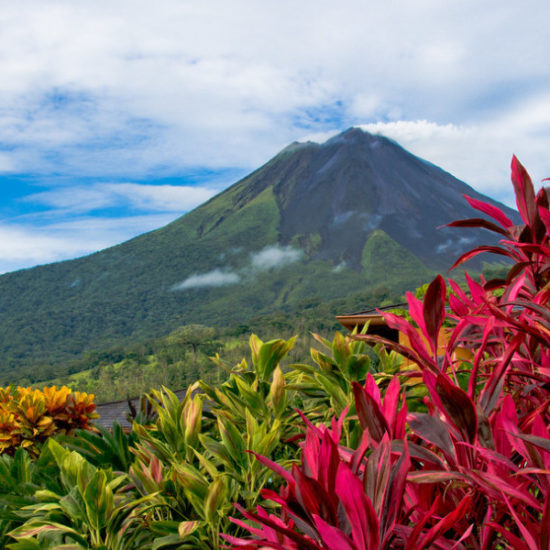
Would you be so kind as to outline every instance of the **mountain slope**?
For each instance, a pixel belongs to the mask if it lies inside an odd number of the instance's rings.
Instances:
[[[294,309],[301,300],[312,298],[332,299],[381,284],[401,289],[426,281],[434,271],[446,270],[459,253],[487,237],[483,233],[436,227],[473,213],[461,194],[487,199],[444,171],[408,153],[393,141],[353,128],[324,143],[293,143],[256,171],[201,206],[163,228],[86,257],[0,276],[0,376],[7,380],[23,365],[60,363],[86,350],[163,334],[183,323],[224,325],[277,309]]]

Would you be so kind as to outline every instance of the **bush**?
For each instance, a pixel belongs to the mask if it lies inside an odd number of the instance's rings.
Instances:
[[[76,429],[92,429],[90,421],[100,416],[95,413],[94,395],[71,391],[68,387],[64,386],[58,389],[56,386],[46,387],[41,391],[36,389],[9,386],[4,388],[0,388],[0,454],[13,455],[19,447],[26,449],[32,456],[36,456],[42,443],[55,433],[71,434]]]

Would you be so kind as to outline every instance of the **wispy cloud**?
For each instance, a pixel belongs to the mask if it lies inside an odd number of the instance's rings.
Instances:
[[[250,262],[252,270],[261,271],[284,267],[284,266],[298,261],[303,256],[303,252],[300,250],[289,246],[285,247],[277,246],[271,246],[263,249],[256,253],[252,253],[250,257]]]
[[[303,257],[303,251],[289,246],[283,247],[276,245],[265,247],[265,248],[257,252],[251,253],[248,260],[241,268],[235,269],[229,267],[221,268],[217,268],[211,271],[199,274],[194,274],[172,287],[172,290],[184,290],[205,287],[217,287],[239,283],[242,281],[252,279],[261,272],[282,268],[298,261]]]
[[[171,290],[183,290],[206,287],[219,287],[237,283],[240,282],[241,278],[236,272],[226,271],[219,269],[214,270],[200,274],[195,274],[187,278],[183,281],[173,286]]]
[[[123,183],[99,183],[83,186],[55,188],[47,191],[28,195],[24,200],[75,213],[90,212],[94,210],[119,206],[128,206],[139,210],[154,211],[179,212],[183,213],[199,205],[209,199],[217,192],[213,189],[197,186],[153,185],[121,182]]]
[[[547,48],[550,42],[545,24],[550,8],[545,0],[535,0],[527,7],[510,0],[501,2],[497,13],[490,3],[424,0],[390,5],[347,0],[335,4],[304,0],[298,13],[290,0],[270,4],[241,0],[228,4],[220,0],[201,4],[167,0],[154,8],[146,2],[97,3],[84,9],[67,0],[56,2],[55,7],[33,0],[3,6],[0,46],[5,54],[0,62],[2,71],[0,123],[1,140],[10,146],[10,166],[25,170],[24,161],[31,161],[34,169],[82,170],[89,174],[132,173],[193,165],[254,167],[301,134],[359,123],[425,119],[440,125],[487,121],[505,112],[522,113],[519,104],[531,104],[535,95],[548,86]],[[521,36],[521,40],[508,40],[508,36]]]

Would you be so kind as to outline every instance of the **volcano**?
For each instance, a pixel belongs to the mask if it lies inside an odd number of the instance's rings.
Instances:
[[[190,323],[223,326],[276,310],[293,311],[306,299],[328,300],[382,284],[403,290],[428,281],[437,272],[444,273],[461,253],[488,240],[488,234],[481,230],[463,230],[440,227],[454,220],[477,216],[462,196],[466,195],[495,204],[514,220],[518,213],[480,194],[440,168],[409,153],[392,140],[353,127],[321,144],[309,142],[290,144],[266,164],[199,207],[166,226],[116,246],[82,258],[6,274],[0,277],[0,376],[7,380],[22,365],[56,363],[90,350],[165,334],[178,326]]]

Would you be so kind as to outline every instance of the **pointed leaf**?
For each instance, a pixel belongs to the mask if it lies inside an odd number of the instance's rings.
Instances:
[[[514,224],[504,213],[501,209],[486,202],[478,200],[468,196],[464,195],[465,198],[471,206],[477,210],[482,212],[488,215],[494,219],[499,223],[506,229],[510,227],[514,226]]]
[[[445,409],[445,412],[448,417],[461,433],[466,441],[473,443],[477,435],[477,412],[474,404],[466,392],[459,387],[453,384],[445,374],[442,373],[438,375],[435,389]]]
[[[423,307],[423,315],[432,350],[437,353],[437,346],[438,334],[445,316],[445,308],[446,286],[441,274],[437,276],[428,287],[425,295]]]
[[[530,177],[525,169],[514,155],[512,159],[511,168],[511,176],[515,191],[517,208],[520,214],[525,223],[533,229],[537,216],[537,211],[534,188]]]
[[[339,468],[336,492],[341,501],[351,527],[352,539],[358,550],[378,550],[379,546],[379,522],[371,502],[364,492],[362,483],[352,472],[347,464],[341,463]]]
[[[360,423],[363,429],[368,429],[371,437],[378,442],[381,440],[385,433],[389,433],[389,427],[379,405],[373,397],[363,388],[359,384],[355,382],[353,384],[353,392],[355,400],[356,408]]]
[[[356,550],[356,546],[352,542],[341,530],[336,527],[329,524],[319,516],[313,513],[313,520],[323,542],[323,546],[328,550]]]

